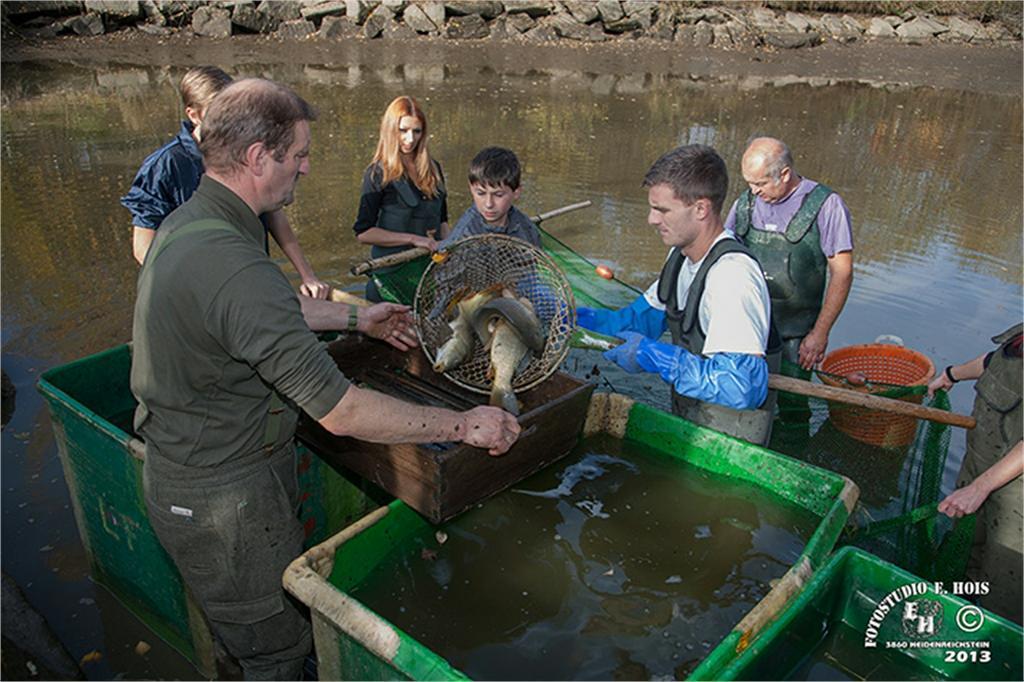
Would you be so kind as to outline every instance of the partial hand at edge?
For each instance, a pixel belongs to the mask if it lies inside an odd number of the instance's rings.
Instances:
[[[314,277],[304,281],[300,286],[299,290],[302,295],[315,299],[322,300],[326,300],[331,292],[331,285]]]
[[[628,373],[637,373],[646,371],[639,363],[637,356],[640,349],[644,342],[650,343],[649,339],[640,334],[632,332],[621,332],[618,337],[625,339],[624,343],[603,353],[604,358],[616,364]]]
[[[930,399],[934,394],[936,390],[941,390],[948,391],[953,387],[953,383],[948,380],[944,371],[940,371],[931,381],[928,385],[927,390],[927,395]]]
[[[427,249],[433,252],[437,251],[440,242],[433,238],[425,236],[415,236],[412,242],[413,246]]]
[[[952,518],[959,518],[976,512],[988,497],[988,492],[975,482],[953,492],[940,502],[938,506],[938,511]]]

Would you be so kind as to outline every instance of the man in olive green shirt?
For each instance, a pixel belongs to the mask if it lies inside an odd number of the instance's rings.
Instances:
[[[139,276],[133,333],[132,390],[139,402],[134,426],[145,441],[144,490],[152,525],[227,651],[238,658],[247,679],[299,679],[311,641],[308,622],[280,585],[285,566],[301,552],[302,530],[295,515],[298,499],[293,439],[299,408],[332,432],[378,442],[462,441],[502,455],[519,436],[514,416],[486,405],[462,413],[408,404],[349,384],[311,331],[345,328],[353,311],[349,306],[297,296],[284,275],[262,250],[263,228],[256,216],[291,203],[297,180],[309,170],[311,107],[287,87],[254,78],[233,83],[217,97],[207,110],[201,147],[207,172],[192,198],[167,217],[148,252]],[[355,328],[404,349],[415,344],[407,306],[382,304],[356,311]]]

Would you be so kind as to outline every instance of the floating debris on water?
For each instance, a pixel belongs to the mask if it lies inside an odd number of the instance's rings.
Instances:
[[[98,650],[94,650],[89,652],[82,656],[80,660],[80,665],[83,666],[87,664],[92,663],[98,662],[102,660],[103,656]]]
[[[559,485],[555,488],[544,491],[533,491],[521,489],[514,489],[513,492],[544,498],[559,498],[571,495],[575,486],[581,481],[598,479],[609,470],[601,464],[623,466],[633,473],[638,473],[638,469],[635,464],[623,459],[609,455],[589,453],[579,461],[569,466],[561,473]]]
[[[585,511],[593,518],[610,518],[609,514],[603,512],[603,503],[597,500],[581,500],[576,503],[577,507]]]

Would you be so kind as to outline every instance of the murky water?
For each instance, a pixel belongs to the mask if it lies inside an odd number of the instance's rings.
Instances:
[[[1022,108],[1020,97],[932,89],[888,90],[855,85],[758,87],[748,82],[697,81],[680,74],[589,74],[551,69],[523,71],[509,61],[503,67],[413,66],[278,67],[260,64],[224,65],[238,75],[265,75],[291,83],[319,109],[321,118],[313,127],[312,174],[301,181],[289,216],[317,274],[356,289],[347,267],[366,252],[352,236],[360,177],[375,144],[380,112],[392,97],[408,91],[421,98],[430,120],[431,148],[444,167],[451,187],[450,212],[456,217],[470,202],[463,175],[469,159],[482,146],[499,143],[517,151],[525,166],[521,207],[530,214],[589,198],[595,207],[553,220],[545,227],[586,256],[611,266],[619,277],[642,288],[656,276],[666,251],[646,222],[646,195],[639,185],[644,171],[659,154],[682,142],[705,142],[719,148],[734,177],[730,201],[739,189],[739,159],[747,137],[757,132],[778,135],[792,144],[799,171],[840,191],[853,214],[856,264],[853,292],[831,338],[832,347],[871,341],[880,334],[895,334],[942,367],[990,349],[989,337],[1022,319]],[[89,583],[45,409],[33,386],[40,371],[129,340],[136,266],[131,256],[129,213],[118,204],[142,158],[176,132],[181,114],[174,85],[181,69],[26,64],[4,64],[0,129],[2,251],[3,366],[18,388],[18,409],[3,436],[3,566],[25,589],[76,658],[98,648],[106,657],[86,670],[91,677],[185,675],[154,656],[136,657],[130,649],[149,634]],[[969,386],[957,386],[952,395],[954,409],[969,413],[974,394]],[[963,433],[957,431],[947,481],[953,476],[963,449]],[[665,388],[655,385],[649,395],[663,401]]]
[[[441,546],[429,532],[396,548],[351,594],[474,679],[680,679],[686,676],[793,564],[816,527],[816,517],[751,486],[727,481],[679,461],[606,436],[583,441],[574,454],[442,527],[448,538]]]

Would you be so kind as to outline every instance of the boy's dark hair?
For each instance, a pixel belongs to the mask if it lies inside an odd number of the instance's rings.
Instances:
[[[515,191],[520,186],[521,170],[518,158],[511,150],[499,147],[487,147],[479,152],[472,160],[469,168],[468,177],[469,183],[495,187],[504,185]]]
[[[714,149],[706,145],[692,144],[679,147],[665,154],[654,163],[645,176],[642,184],[646,189],[662,183],[671,187],[676,198],[689,205],[701,198],[707,198],[711,201],[713,210],[720,215],[729,186],[726,164]]]

